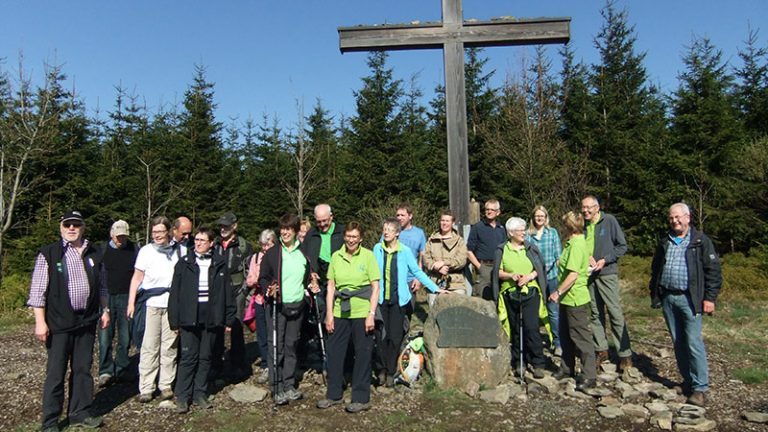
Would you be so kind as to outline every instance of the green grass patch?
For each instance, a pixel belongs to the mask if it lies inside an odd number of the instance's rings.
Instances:
[[[746,384],[761,384],[768,381],[768,369],[764,368],[752,367],[746,367],[732,370],[731,373],[738,379]]]
[[[28,309],[24,308],[25,309],[16,309],[0,312],[0,335],[2,335],[16,331],[19,327],[29,325],[34,323],[34,318],[32,314]]]

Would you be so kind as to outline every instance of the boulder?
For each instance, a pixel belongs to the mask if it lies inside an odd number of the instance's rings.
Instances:
[[[495,305],[491,302],[474,297],[456,294],[439,296],[430,311],[429,316],[424,325],[425,366],[437,385],[464,391],[472,381],[486,388],[494,388],[504,381],[510,369],[511,356],[508,337],[499,324]],[[467,342],[464,337],[467,333],[475,331],[478,336],[475,341],[471,340]],[[474,341],[480,346],[445,346],[448,345],[474,345]],[[445,343],[449,339],[454,339],[454,343]]]
[[[661,402],[657,401],[653,401],[645,404],[644,403],[644,407],[649,410],[652,415],[655,415],[662,412],[671,412],[669,406]]]
[[[497,403],[502,405],[506,404],[509,400],[510,396],[510,390],[508,386],[504,385],[501,385],[496,388],[487,390],[483,390],[478,393],[480,399],[486,402]]]
[[[614,405],[610,406],[602,406],[597,408],[598,412],[602,417],[610,419],[625,415],[620,406]]]
[[[648,414],[648,410],[641,405],[633,404],[625,404],[620,407],[624,413],[629,416],[642,418],[644,419]]]
[[[673,426],[672,419],[673,421],[673,415],[671,411],[662,411],[653,415],[650,420],[650,424],[659,428],[663,430],[672,430]]]

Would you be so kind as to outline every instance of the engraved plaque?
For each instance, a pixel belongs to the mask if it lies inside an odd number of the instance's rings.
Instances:
[[[436,321],[439,331],[437,346],[441,348],[496,348],[500,342],[496,331],[500,325],[497,318],[484,315],[466,307],[453,307],[441,311],[436,317]]]

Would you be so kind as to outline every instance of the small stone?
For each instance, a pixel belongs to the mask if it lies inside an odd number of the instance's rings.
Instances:
[[[643,405],[653,415],[664,412],[671,412],[669,407],[665,404],[657,401],[649,402]]]
[[[638,391],[644,395],[648,395],[651,391],[664,388],[662,384],[656,383],[643,382],[643,383],[634,384],[633,388]]]
[[[663,411],[657,413],[652,416],[650,420],[650,424],[659,428],[663,430],[672,430],[673,426],[672,419],[673,421],[673,416],[672,412],[668,411]]]
[[[515,383],[511,383],[509,384],[505,384],[505,385],[509,391],[510,398],[517,397],[521,395],[525,396],[525,389],[519,384]]]
[[[602,397],[598,403],[598,406],[619,406],[623,403],[616,398],[612,396],[605,396],[607,397]]]
[[[676,423],[674,427],[674,431],[694,431],[707,432],[716,429],[717,423],[712,420],[704,419],[704,421],[696,425]]]
[[[558,381],[550,375],[540,379],[531,378],[532,382],[534,382],[542,387],[550,394],[554,394],[558,392],[560,388]]]
[[[602,417],[610,419],[618,417],[624,415],[622,409],[618,406],[605,406],[603,407],[598,407],[598,412]]]
[[[502,404],[503,405],[507,403],[509,399],[510,395],[509,388],[505,385],[501,385],[493,389],[483,390],[478,393],[480,399],[486,402]]]
[[[695,417],[679,416],[675,416],[673,419],[674,423],[676,424],[697,425],[706,421],[706,419],[702,417]]]
[[[658,357],[664,359],[662,358],[667,358],[671,356],[671,352],[669,349],[665,348],[659,348],[657,352]]]
[[[612,363],[607,363],[600,364],[600,370],[601,368],[603,372],[610,373],[616,373],[617,371],[617,365]]]
[[[464,390],[467,395],[474,398],[477,394],[480,389],[480,385],[476,382],[475,381],[472,381],[468,382]]]
[[[260,387],[243,383],[241,383],[234,386],[229,392],[230,398],[236,402],[243,403],[251,403],[263,401],[268,396],[268,391]]]
[[[606,388],[601,387],[597,387],[595,388],[585,389],[584,392],[585,393],[591,396],[596,397],[602,397],[609,396],[613,394],[612,391]]]
[[[638,369],[634,367],[630,367],[625,369],[622,373],[621,377],[622,381],[627,382],[625,383],[633,384],[641,382],[643,377],[642,373]]]
[[[676,392],[672,389],[660,388],[662,389],[654,389],[649,392],[649,395],[656,398],[661,399],[665,401],[670,401],[676,399],[678,396]]]
[[[164,400],[158,404],[158,407],[162,409],[175,409],[176,407],[176,403],[172,400]]]
[[[679,415],[683,416],[694,417],[703,417],[706,413],[706,408],[694,405],[688,404],[682,404],[678,410]]]
[[[580,391],[576,391],[575,389],[575,385],[571,384],[567,384],[565,394],[568,396],[584,400],[591,400],[594,398],[593,397],[584,393]]]
[[[742,417],[746,420],[750,422],[757,423],[768,423],[768,413],[757,412],[755,411],[753,412],[743,412]]]
[[[616,381],[619,377],[618,373],[612,372],[604,372],[596,376],[598,380],[604,383],[610,383]]]
[[[641,398],[643,394],[632,388],[629,388],[622,391],[622,396],[621,394],[622,399],[627,400],[633,400]]]
[[[648,415],[648,410],[641,405],[633,404],[625,404],[621,406],[622,411],[627,415],[634,417],[639,417],[645,419]]]

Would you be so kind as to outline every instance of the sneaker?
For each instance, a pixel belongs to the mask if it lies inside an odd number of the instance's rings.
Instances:
[[[264,384],[268,382],[269,378],[269,371],[267,368],[263,368],[259,373],[256,378],[256,383],[259,384]]]
[[[366,403],[352,402],[345,407],[345,410],[349,413],[357,413],[370,409],[370,404]]]
[[[289,401],[288,397],[285,392],[280,392],[275,396],[274,397],[274,404],[280,406],[285,405],[289,403]]]
[[[706,397],[704,392],[698,391],[693,391],[691,395],[687,398],[686,402],[689,404],[701,407],[704,407],[706,403]]]
[[[173,390],[169,388],[162,390],[160,395],[158,399],[161,401],[169,400],[173,398],[174,396]]]
[[[289,401],[295,401],[299,400],[303,398],[303,394],[298,390],[292,387],[290,388],[284,392],[285,396],[287,397]]]
[[[70,427],[76,427],[92,429],[97,429],[103,425],[103,421],[102,417],[91,417],[89,416],[80,421],[70,423]]]
[[[185,414],[189,412],[190,406],[189,408],[189,403],[188,401],[184,401],[178,400],[176,406],[176,413],[179,414]]]
[[[212,403],[210,401],[208,397],[203,396],[199,396],[194,399],[194,404],[198,406],[202,409],[209,409],[212,407]]]
[[[109,384],[111,383],[113,377],[109,374],[101,374],[98,379],[98,386],[101,387],[105,387]]]
[[[596,380],[594,379],[584,379],[583,381],[577,384],[575,388],[577,391],[581,391],[583,392],[588,389],[592,389],[596,387]]]
[[[343,403],[343,399],[334,400],[326,398],[318,401],[317,400],[316,407],[319,409],[326,409],[336,405],[339,405]]]
[[[537,379],[541,379],[545,377],[545,373],[544,369],[540,367],[536,367],[533,371],[533,377]]]
[[[141,394],[139,394],[137,398],[137,401],[141,403],[146,403],[151,402],[153,398],[151,393],[143,393]]]

